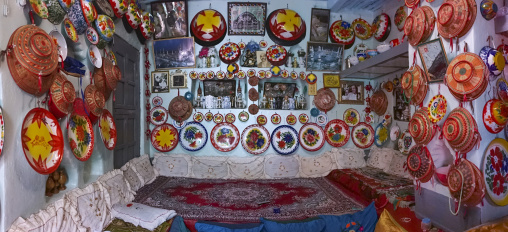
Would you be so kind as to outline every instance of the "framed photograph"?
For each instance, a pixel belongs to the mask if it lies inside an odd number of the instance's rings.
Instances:
[[[193,37],[185,37],[181,38],[170,39],[160,40],[155,40],[153,43],[153,48],[155,63],[155,69],[166,69],[189,68],[194,68],[195,66],[194,41]]]
[[[169,93],[169,85],[168,87],[169,79],[169,71],[153,71],[151,74],[151,92],[154,93]]]
[[[257,65],[258,68],[270,68],[271,66],[271,65],[268,61],[266,55],[266,51],[256,51]]]
[[[411,116],[410,113],[410,108],[409,99],[404,99],[404,94],[401,87],[396,87],[394,90],[395,97],[395,101],[393,109],[394,115],[393,114],[394,120],[401,121],[409,122]]]
[[[443,44],[441,38],[439,38],[434,40],[421,44],[417,48],[425,71],[429,82],[439,82],[443,81],[447,71],[448,63],[446,52],[444,50]]]
[[[340,82],[340,86],[338,89],[338,98],[339,104],[352,104],[363,105],[364,103],[364,82],[360,81],[344,81],[344,80]]]
[[[328,42],[328,38],[330,15],[330,10],[326,9],[312,8],[311,16],[310,37],[310,41],[321,42]]]
[[[338,71],[342,70],[344,46],[336,43],[329,43],[307,42],[307,49],[306,64],[307,62],[306,71]]]
[[[235,80],[204,80],[203,83],[203,90],[204,96],[212,95],[212,96],[216,97],[220,97],[229,96],[231,100],[235,96],[236,90],[235,86],[236,88],[237,81]]]
[[[327,88],[340,88],[340,77],[338,73],[324,73],[323,75],[323,79],[324,87]]]
[[[171,77],[170,80],[170,88],[174,89],[177,88],[187,88],[187,73],[179,69],[175,71],[170,73]]]
[[[228,35],[258,35],[265,36],[265,30],[264,23],[265,25],[267,5],[268,4],[259,2],[228,2]]]
[[[151,2],[151,11],[155,21],[159,22],[155,28],[154,39],[163,39],[179,37],[188,37],[188,26],[187,1],[175,1],[168,0],[164,1]]]

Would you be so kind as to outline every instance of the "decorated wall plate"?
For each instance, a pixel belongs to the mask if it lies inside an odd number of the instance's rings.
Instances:
[[[206,145],[208,137],[207,131],[205,127],[201,124],[196,122],[188,122],[179,132],[179,142],[183,148],[189,151],[197,151],[201,149]]]
[[[249,69],[247,72],[247,76],[250,77],[252,77],[256,75],[256,70],[252,69]]]
[[[391,141],[395,141],[399,138],[400,134],[400,130],[399,126],[395,125],[391,127],[390,132],[390,139]]]
[[[372,24],[372,27],[373,35],[377,41],[382,42],[387,38],[390,33],[391,27],[391,21],[389,16],[385,13],[381,13],[381,14],[377,16],[374,20]]]
[[[409,131],[410,130],[407,130],[403,133],[402,133],[400,138],[398,142],[398,147],[400,152],[407,155],[410,149],[416,144]]]
[[[213,116],[213,121],[218,124],[218,123],[222,123],[224,120],[224,116],[222,114],[218,113]]]
[[[215,76],[215,72],[210,70],[210,72],[209,70],[206,74],[206,78],[209,79],[209,80],[214,78]]]
[[[299,74],[299,78],[302,80],[306,80],[307,74],[303,71],[302,70]]]
[[[236,117],[233,113],[229,113],[225,115],[225,121],[228,123],[234,123],[236,121]]]
[[[222,41],[226,34],[227,28],[227,24],[224,18],[221,13],[215,10],[211,9],[205,9],[197,13],[193,18],[190,23],[190,29],[191,35],[195,37],[195,42],[202,46],[213,46],[218,44]]]
[[[28,112],[24,119],[22,126],[21,137],[23,151],[30,166],[37,172],[44,175],[54,172],[59,166],[63,156],[64,142],[62,133],[59,122],[57,120],[49,111],[41,108],[34,108]]]
[[[295,125],[297,121],[297,120],[296,116],[291,113],[291,114],[286,117],[286,123],[289,125]]]
[[[316,151],[322,148],[325,142],[325,135],[323,130],[322,127],[314,123],[308,123],[301,127],[300,131],[299,132],[299,138],[301,145],[305,150],[310,151]]]
[[[75,43],[79,41],[79,38],[76,30],[74,26],[71,21],[67,18],[65,18],[62,24],[63,31],[65,32],[64,34],[73,42]]]
[[[61,57],[61,59],[65,60],[67,56],[68,51],[67,48],[67,44],[65,39],[61,33],[57,30],[55,29],[49,33],[50,36],[54,38],[58,47],[59,54]]]
[[[369,124],[373,124],[374,122],[374,116],[372,112],[368,112],[370,113],[365,113],[364,122],[365,122]]]
[[[276,113],[272,115],[271,118],[271,122],[274,124],[279,124],[281,121],[281,116],[278,114]]]
[[[193,117],[194,121],[197,122],[202,122],[204,119],[204,115],[200,112],[196,112]]]
[[[370,147],[373,143],[375,139],[374,129],[368,124],[363,122],[360,122],[353,128],[352,133],[352,139],[355,145],[359,148],[364,149]]]
[[[266,151],[270,145],[270,135],[267,129],[260,125],[254,124],[256,125],[251,125],[245,128],[242,133],[241,138],[242,147],[249,153],[254,155],[258,155]]]
[[[83,161],[88,160],[91,156],[93,151],[94,145],[94,135],[93,126],[90,120],[87,116],[77,115],[79,114],[73,114],[69,120],[68,133],[68,137],[71,150],[74,155],[78,160]]]
[[[291,79],[295,80],[298,79],[298,73],[296,71],[292,71],[290,74]]]
[[[316,123],[321,126],[324,127],[328,122],[328,117],[325,113],[321,112],[316,118]]]
[[[388,140],[389,136],[388,128],[384,125],[381,123],[376,127],[375,132],[375,137],[374,144],[379,147],[383,146]]]
[[[297,44],[301,42],[305,36],[306,32],[306,24],[302,17],[296,12],[290,9],[278,9],[271,12],[266,19],[266,23],[267,33],[271,40],[280,45],[287,46],[292,46]]]
[[[49,12],[46,3],[46,1],[40,0],[30,0],[30,5],[35,13],[43,19],[47,19],[49,15]]]
[[[299,115],[298,119],[300,123],[305,124],[309,121],[309,116],[307,114],[303,113]]]
[[[260,47],[262,48],[266,48],[268,45],[267,41],[263,40],[262,39],[259,43]]]
[[[306,75],[306,79],[305,79],[308,84],[314,84],[316,83],[318,78],[317,77],[314,73],[308,73],[310,74]]]
[[[289,76],[289,71],[285,69],[283,71],[282,69],[281,76],[283,78],[288,78]]]
[[[208,75],[204,72],[200,72],[198,76],[198,79],[202,81],[206,80],[207,76]]]
[[[150,112],[150,122],[154,125],[156,126],[164,124],[168,119],[169,114],[165,108],[161,106],[155,106],[157,107],[153,107]]]
[[[265,125],[267,122],[267,117],[264,115],[259,115],[257,118],[257,123],[260,125]]]
[[[228,152],[236,148],[240,140],[240,134],[236,126],[230,123],[220,123],[215,126],[212,130],[210,135],[210,139],[213,147],[219,151],[224,152]]]
[[[102,66],[102,56],[99,50],[95,45],[91,45],[88,50],[88,54],[87,54],[90,61],[96,68],[101,68]]]
[[[265,71],[265,77],[266,79],[270,79],[273,75],[271,71],[270,70],[266,70],[268,71]]]
[[[268,61],[274,66],[279,66],[284,64],[287,58],[287,52],[285,48],[283,46],[279,45],[271,45],[266,51],[266,56]]]
[[[396,26],[399,31],[403,31],[406,18],[407,18],[407,14],[405,9],[404,6],[402,6],[398,8],[395,14],[394,21]]]
[[[357,110],[352,108],[348,108],[344,113],[343,116],[344,121],[347,125],[352,127],[357,125],[360,121],[360,116]]]
[[[108,150],[112,150],[115,148],[117,140],[117,135],[116,124],[112,115],[107,109],[104,109],[99,121],[99,128],[101,137],[105,145],[105,146]]]
[[[330,37],[334,42],[345,45],[347,47],[348,47],[352,46],[355,40],[355,34],[353,28],[349,22],[341,20],[336,20],[338,21],[333,22],[331,26],[329,31]]]
[[[293,127],[286,125],[279,126],[272,132],[271,141],[273,149],[278,153],[282,155],[288,155],[294,153],[297,149],[299,145],[298,133]]]
[[[504,102],[508,102],[508,82],[503,78],[499,78],[497,82],[496,83],[496,90],[498,98]]]
[[[447,102],[444,96],[440,94],[435,96],[434,96],[429,103],[428,108],[428,118],[432,121],[430,122],[436,123],[443,119],[446,114],[447,108]]]
[[[245,42],[242,41],[238,43],[239,48],[242,50],[246,47],[246,46]]]
[[[190,71],[189,73],[189,77],[193,80],[198,79],[198,74],[199,76],[198,72],[194,71]]]
[[[186,126],[187,122],[184,120],[179,122],[175,120],[173,120],[172,125],[178,130],[179,130]]]
[[[2,109],[0,107],[0,155],[2,154],[4,141],[4,122]]]
[[[239,69],[239,65],[236,63],[232,63],[227,66],[227,70],[228,74],[234,74],[238,73]],[[227,77],[229,78],[230,76],[228,75]]]
[[[245,111],[243,111],[239,113],[238,117],[241,122],[245,122],[248,121],[249,117],[249,113]]]
[[[211,112],[207,112],[205,115],[205,120],[208,121],[212,121],[214,116]]]
[[[364,19],[358,18],[359,19],[355,19],[352,23],[353,30],[355,31],[355,36],[362,40],[366,40],[370,38],[373,34],[372,32],[371,25],[366,21]]]
[[[226,77],[229,81],[230,80],[234,79],[235,75],[236,74],[232,73],[228,72],[226,75]]]
[[[156,97],[152,98],[152,104],[155,106],[161,106],[163,103],[163,101],[162,97],[158,96],[154,96]]]
[[[350,136],[349,130],[349,126],[343,121],[339,119],[335,119],[328,122],[328,123],[325,128],[324,133],[325,131],[325,138],[326,140],[331,146],[336,147],[341,147],[345,145],[348,141]]]
[[[241,50],[237,44],[232,42],[227,42],[222,45],[219,51],[219,56],[222,62],[226,63],[227,64],[231,64],[235,62],[240,59],[241,54]]]
[[[482,164],[482,170],[487,192],[491,200],[497,205],[503,206],[508,205],[508,189],[504,186],[505,181],[504,177],[508,174],[508,169],[506,168],[508,161],[508,143],[505,139],[497,138],[490,143],[485,152],[484,157]]]
[[[226,76],[225,72],[221,71],[217,71],[216,75],[217,79],[219,79],[220,80],[225,78]]]
[[[244,79],[246,76],[246,75],[245,71],[241,70],[237,73],[237,77],[240,79]]]

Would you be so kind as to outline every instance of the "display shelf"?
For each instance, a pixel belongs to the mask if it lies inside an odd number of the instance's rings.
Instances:
[[[362,79],[374,79],[400,71],[408,68],[409,61],[408,60],[408,41],[394,47],[387,51],[379,54],[375,56],[349,68],[340,72],[341,78]]]

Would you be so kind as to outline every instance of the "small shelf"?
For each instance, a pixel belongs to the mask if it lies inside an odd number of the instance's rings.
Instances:
[[[341,78],[364,79],[374,79],[400,71],[409,68],[408,53],[408,43],[407,41],[397,46],[396,46],[385,52],[377,55],[360,63],[340,72]]]

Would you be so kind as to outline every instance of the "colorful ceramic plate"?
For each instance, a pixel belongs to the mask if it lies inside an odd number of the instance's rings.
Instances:
[[[291,79],[295,80],[298,79],[298,73],[296,71],[292,71],[290,74]]]
[[[324,127],[328,122],[328,117],[325,113],[321,112],[316,118],[316,123],[321,126]]]
[[[407,18],[407,14],[405,9],[404,6],[402,6],[398,8],[395,14],[394,21],[399,31],[403,31],[406,18]]]
[[[62,133],[59,122],[57,120],[49,111],[41,108],[36,108],[29,111],[25,117],[22,125],[21,140],[23,151],[30,166],[37,172],[44,175],[54,172],[59,166],[63,156],[64,142]]]
[[[347,125],[352,127],[357,125],[360,121],[360,116],[357,110],[352,108],[348,108],[344,113],[343,118],[345,122]]]
[[[503,78],[499,78],[497,82],[496,83],[496,88],[498,98],[504,102],[508,102],[508,82]]]
[[[368,113],[365,113],[364,122],[368,123],[369,124],[373,124],[374,122],[374,116],[372,112]]]
[[[93,126],[90,120],[87,116],[77,115],[79,114],[74,114],[70,116],[68,130],[68,137],[71,150],[74,155],[79,161],[84,161],[88,160],[91,156],[93,151],[94,145],[94,135]]]
[[[443,119],[446,114],[447,108],[447,102],[444,96],[439,94],[439,95],[434,96],[429,103],[428,108],[428,118],[432,121],[430,122],[436,123]]]
[[[257,123],[260,125],[265,125],[267,122],[267,117],[264,115],[259,115],[257,118]]]
[[[286,117],[286,123],[290,125],[295,125],[297,121],[297,120],[296,116],[291,113],[291,114]]]
[[[67,18],[65,18],[62,24],[62,26],[65,32],[65,34],[71,41],[76,43],[77,42],[79,41],[79,38],[76,30],[74,26],[71,21]]]
[[[270,79],[272,76],[272,72],[268,70],[269,71],[265,71],[265,78]]]
[[[379,123],[375,130],[375,137],[374,144],[379,147],[383,146],[388,140],[389,137],[388,128],[381,123]]]
[[[215,72],[213,71],[208,71],[206,75],[207,75],[207,79],[213,79],[215,76]]]
[[[314,123],[308,123],[301,127],[300,131],[299,132],[299,138],[301,145],[305,150],[310,151],[316,151],[322,148],[325,142],[325,135],[323,129],[318,125]]]
[[[241,70],[237,73],[237,77],[240,79],[244,79],[246,76],[246,75],[245,71]]]
[[[109,150],[113,150],[116,146],[117,138],[116,124],[112,115],[107,109],[103,109],[103,112],[100,118],[99,123],[99,128],[101,137],[104,143],[106,148]]]
[[[43,19],[47,19],[49,15],[48,6],[47,8],[46,1],[40,0],[30,0],[30,5],[35,13]]]
[[[243,111],[239,113],[238,117],[241,122],[245,122],[248,121],[249,117],[249,113],[245,111]]]
[[[172,124],[177,130],[181,130],[182,128],[186,126],[187,122],[185,121],[181,121],[179,122],[175,120],[173,120]]]
[[[250,77],[252,77],[256,75],[256,71],[253,69],[249,69],[247,72],[247,76]]]
[[[263,40],[262,39],[259,43],[260,47],[262,48],[266,48],[268,44],[267,41]]]
[[[256,125],[251,125],[245,128],[242,133],[241,139],[242,147],[249,153],[254,155],[258,155],[266,151],[270,145],[270,135],[266,128],[260,125],[254,124]]]
[[[307,114],[303,113],[299,115],[298,119],[300,123],[305,124],[309,121],[309,116]]]
[[[150,122],[154,125],[156,126],[164,124],[168,119],[168,115],[169,115],[167,111],[164,107],[160,106],[155,106],[157,107],[152,108],[150,112]]]
[[[274,124],[279,124],[281,121],[281,116],[278,114],[276,113],[272,115],[271,118],[271,122]]]
[[[236,116],[232,113],[228,113],[227,115],[226,113],[225,120],[227,123],[234,123],[236,120]]]
[[[197,151],[201,149],[206,145],[208,137],[207,131],[205,127],[201,124],[196,122],[189,122],[185,127],[180,130],[179,142],[183,148],[189,151]]]
[[[302,71],[302,72],[299,73],[299,78],[302,80],[306,80],[307,74],[306,73]]]
[[[258,75],[259,79],[264,79],[265,77],[266,72],[264,70],[260,70],[259,72],[258,70]]]
[[[355,19],[352,23],[352,26],[355,33],[356,37],[362,40],[366,40],[370,38],[373,34],[372,32],[371,25],[366,21],[364,19],[358,18],[359,19]]]
[[[60,57],[61,55],[61,59],[65,60],[67,56],[68,51],[67,50],[67,44],[64,37],[63,36],[59,31],[55,29],[48,34],[52,37],[53,37],[56,42],[56,43],[58,46],[59,52]]]
[[[90,45],[88,52],[88,57],[91,63],[97,68],[101,68],[102,66],[102,56],[98,48],[94,45]]]
[[[213,120],[214,122],[218,124],[218,123],[222,123],[224,120],[224,116],[222,114],[218,113],[214,115]]]
[[[400,132],[400,128],[396,125],[394,126],[392,126],[390,130],[390,139],[391,141],[395,141],[399,138]]]
[[[282,69],[281,76],[284,78],[288,78],[290,74],[289,75],[289,71],[284,69],[283,71]]]
[[[278,153],[282,155],[288,155],[294,153],[297,149],[299,145],[298,133],[293,127],[286,125],[279,126],[272,132],[271,141],[273,149]]]
[[[374,130],[369,124],[362,122],[360,122],[353,128],[352,133],[352,138],[354,143],[358,148],[365,149],[369,147],[374,143],[375,137]]]
[[[88,27],[85,33],[87,40],[93,45],[97,45],[99,42],[99,36],[97,32],[94,28],[90,27]]]
[[[245,43],[241,41],[241,42],[238,43],[239,48],[243,50],[246,46],[246,44]]]
[[[198,79],[198,72],[194,71],[190,71],[189,73],[189,77],[193,80]]]
[[[207,75],[206,74],[205,72],[200,72],[198,76],[199,80],[203,81],[206,80]]]
[[[163,104],[163,100],[162,97],[158,96],[155,96],[152,100],[152,104],[155,106],[161,106]]]
[[[234,73],[227,73],[226,76],[228,80],[234,79],[235,75]]]
[[[0,107],[0,155],[2,154],[4,141],[4,122],[2,109]]]
[[[505,177],[508,173],[508,169],[505,167],[508,162],[508,143],[505,139],[497,138],[490,143],[485,152],[484,157],[482,164],[482,170],[487,192],[490,198],[496,205],[503,206],[508,205],[508,190],[505,186]]]
[[[230,123],[221,123],[216,125],[212,130],[210,136],[211,142],[214,148],[222,152],[228,152],[236,148],[239,142],[240,138],[240,134],[236,126]]]
[[[106,55],[109,60],[114,64],[112,65],[117,65],[117,61],[116,56],[113,51],[108,51],[110,52],[106,52]]]
[[[193,117],[194,121],[197,122],[202,122],[204,119],[204,115],[200,112],[196,112]]]
[[[225,72],[221,71],[217,71],[216,75],[217,79],[224,79],[226,75]]]
[[[305,79],[308,84],[314,84],[316,83],[318,78],[317,77],[314,73],[309,73],[306,77],[306,79]]]
[[[349,130],[349,126],[343,121],[339,119],[336,119],[329,121],[325,128],[326,137],[325,138],[326,140],[331,146],[336,147],[341,147],[345,145],[348,141],[350,136]]]
[[[398,142],[399,151],[407,155],[409,151],[415,144],[414,140],[411,135],[409,131],[410,130],[406,130],[402,135],[401,133],[401,137]]]
[[[208,121],[212,121],[214,116],[213,115],[211,112],[207,112],[205,115],[205,120]]]

